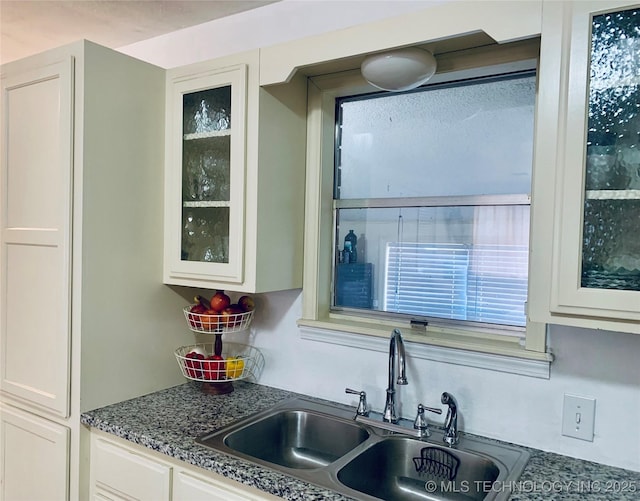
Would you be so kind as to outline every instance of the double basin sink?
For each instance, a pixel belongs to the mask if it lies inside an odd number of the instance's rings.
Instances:
[[[461,436],[458,446],[450,449],[442,440],[442,432],[435,429],[430,437],[421,439],[355,421],[353,408],[298,398],[284,402],[267,410],[240,420],[224,428],[198,438],[196,442],[213,449],[254,463],[356,499],[393,501],[398,500],[503,500],[509,497],[508,485],[519,478],[529,458],[529,453],[522,449],[477,437]]]

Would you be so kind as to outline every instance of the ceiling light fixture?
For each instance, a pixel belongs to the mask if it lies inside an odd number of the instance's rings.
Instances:
[[[390,91],[401,91],[413,89],[428,81],[435,73],[437,66],[437,62],[434,56],[428,51],[413,47],[408,47],[370,55],[361,63],[361,72],[364,78],[372,85],[380,89]]]

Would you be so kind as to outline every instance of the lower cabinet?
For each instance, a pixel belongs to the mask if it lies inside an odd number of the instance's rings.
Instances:
[[[214,473],[195,471],[195,467],[191,467],[179,461],[117,438],[91,430],[91,465],[90,469],[91,497],[92,501],[172,501],[264,501],[281,499],[271,495],[241,484]]]
[[[155,501],[170,500],[171,479],[172,469],[170,465],[163,464],[129,449],[103,439],[92,440],[91,449],[91,486],[96,490],[92,496],[95,499],[127,500],[132,499]]]
[[[5,501],[32,500],[68,500],[69,486],[69,461],[68,456],[70,431],[67,427],[3,403],[0,407],[0,500]]]

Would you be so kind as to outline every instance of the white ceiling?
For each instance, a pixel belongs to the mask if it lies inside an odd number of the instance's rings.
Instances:
[[[170,0],[166,1],[144,0],[0,0],[0,62],[4,63],[84,38],[112,48],[120,47],[174,31],[273,3],[280,0]]]

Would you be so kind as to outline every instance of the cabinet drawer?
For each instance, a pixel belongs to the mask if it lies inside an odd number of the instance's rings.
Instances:
[[[280,499],[252,488],[230,480],[220,477],[213,478],[213,475],[205,477],[182,470],[176,470],[174,474],[173,483],[173,501],[264,501]]]
[[[130,498],[140,500],[161,501],[170,499],[171,472],[172,468],[168,465],[153,460],[129,449],[115,445],[100,438],[95,438],[91,447],[92,475],[92,484],[94,488],[103,491],[114,492],[120,495],[125,499]]]

